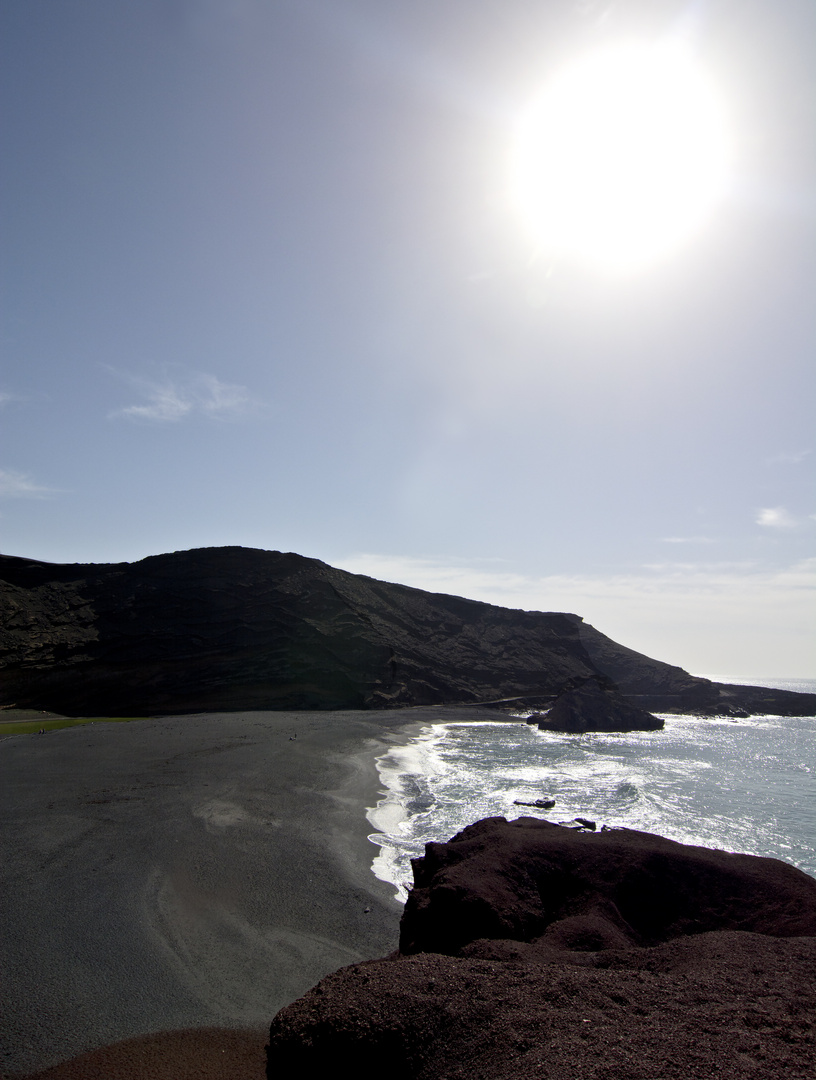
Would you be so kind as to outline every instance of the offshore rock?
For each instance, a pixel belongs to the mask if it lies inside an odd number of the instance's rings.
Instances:
[[[576,734],[591,732],[606,732],[649,731],[662,729],[665,722],[641,707],[625,699],[611,680],[603,676],[592,676],[569,683],[558,696],[551,709],[537,722],[538,729]]]
[[[349,573],[295,554],[226,546],[156,556],[133,563],[59,565],[0,555],[0,706],[43,709],[71,715],[137,715],[249,709],[348,708],[511,701],[519,706],[549,704],[569,681],[605,675],[632,704],[648,710],[717,713],[722,707],[790,715],[816,715],[816,695],[719,685],[616,644],[574,614],[511,610],[453,596],[434,594]]]

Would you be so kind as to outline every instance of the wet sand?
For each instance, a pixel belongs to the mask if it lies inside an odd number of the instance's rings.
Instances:
[[[214,1060],[222,1054],[215,1029],[248,1049],[257,1044],[262,1077],[263,1039],[273,1015],[331,971],[350,963],[385,955],[396,947],[400,909],[390,888],[370,872],[375,849],[364,809],[375,804],[379,787],[373,758],[393,743],[405,741],[417,724],[456,717],[460,710],[423,708],[400,711],[208,714],[79,727],[0,740],[0,923],[2,927],[0,1072],[10,1077],[27,1075],[118,1042],[151,1033],[207,1028]],[[189,1054],[189,1037],[178,1034],[164,1039],[164,1066]],[[480,710],[462,709],[462,716],[475,720]],[[82,1076],[96,1076],[87,1058]],[[123,1062],[139,1049],[129,1043]]]

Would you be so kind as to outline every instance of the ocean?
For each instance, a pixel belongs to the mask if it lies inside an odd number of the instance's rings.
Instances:
[[[739,719],[660,714],[666,719],[663,731],[616,734],[565,735],[538,731],[522,719],[466,723],[429,723],[405,745],[390,749],[377,760],[383,796],[367,815],[375,831],[369,837],[380,848],[371,868],[377,877],[394,885],[398,899],[404,901],[412,879],[410,859],[422,855],[426,841],[445,841],[472,822],[488,816],[539,816],[558,823],[579,816],[604,824],[653,832],[681,842],[784,859],[816,877],[816,718],[761,716]],[[796,679],[769,681],[710,675],[716,681],[816,692],[816,680]],[[556,799],[555,807],[547,811],[514,805],[514,801],[547,797]]]

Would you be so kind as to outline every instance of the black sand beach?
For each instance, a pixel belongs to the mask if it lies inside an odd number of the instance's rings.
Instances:
[[[392,711],[207,714],[93,725],[0,740],[0,813],[3,823],[0,868],[0,917],[3,929],[1,1070],[6,1077],[25,1076],[106,1045],[146,1034],[194,1028],[245,1029],[244,1045],[258,1047],[259,1076],[269,1021],[277,1011],[339,966],[384,955],[396,947],[400,910],[391,887],[375,879],[370,867],[377,849],[369,842],[365,808],[376,804],[378,780],[373,758],[417,725],[441,716],[437,708]]]

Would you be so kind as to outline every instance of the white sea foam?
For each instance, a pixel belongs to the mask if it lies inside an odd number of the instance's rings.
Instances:
[[[407,745],[392,748],[377,761],[385,796],[367,813],[379,851],[372,868],[377,877],[393,884],[403,901],[412,878],[410,859],[423,854],[425,842],[446,840],[475,820],[489,816],[543,816],[558,822],[581,816],[603,823],[656,832],[679,841],[784,858],[816,876],[816,720],[808,718],[754,717],[747,719],[706,718],[666,715],[664,731],[574,736],[540,731],[522,721],[441,722],[425,726]],[[528,802],[547,796],[557,798],[555,809],[548,811],[514,805],[516,798]]]

